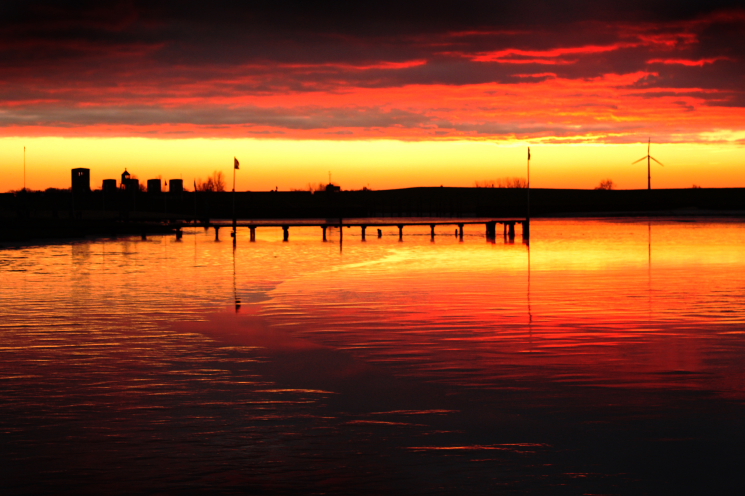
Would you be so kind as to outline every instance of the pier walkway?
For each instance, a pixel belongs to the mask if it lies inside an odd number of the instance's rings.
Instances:
[[[283,229],[283,241],[289,241],[290,227],[317,227],[321,229],[323,241],[327,241],[327,228],[356,227],[360,228],[361,240],[365,242],[367,228],[377,228],[377,238],[382,236],[380,228],[385,227],[397,227],[399,231],[399,241],[403,240],[404,228],[412,226],[430,226],[431,239],[435,239],[435,227],[440,226],[456,226],[456,234],[463,239],[465,225],[484,225],[487,239],[496,239],[497,224],[502,224],[504,237],[515,238],[515,224],[521,224],[523,239],[529,239],[529,219],[521,218],[505,218],[503,219],[477,220],[463,220],[457,219],[439,220],[405,220],[373,221],[350,219],[346,222],[342,219],[337,220],[300,220],[290,221],[286,220],[276,221],[213,221],[196,224],[208,229],[212,227],[215,231],[215,240],[219,242],[219,232],[221,228],[234,228],[230,235],[234,237],[234,231],[240,228],[248,228],[250,232],[250,242],[256,242],[256,230],[260,228],[279,227]],[[177,239],[181,238],[183,227],[195,225],[193,224],[179,224],[175,226]]]

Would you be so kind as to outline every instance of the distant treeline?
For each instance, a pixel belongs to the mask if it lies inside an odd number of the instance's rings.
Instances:
[[[74,193],[68,190],[51,190],[44,192],[23,192],[0,194],[0,219],[29,222],[33,219],[107,219],[121,221],[137,219],[170,219],[174,220],[232,218],[234,214],[241,219],[302,218],[409,217],[520,217],[526,215],[528,190],[519,188],[465,188],[433,187],[375,191],[353,191],[331,192],[322,191],[258,192],[217,192],[152,193],[116,191],[106,193],[102,191]],[[621,215],[639,213],[658,213],[681,209],[715,211],[745,211],[745,188],[694,189],[625,190],[530,189],[530,210],[533,217],[560,215]]]

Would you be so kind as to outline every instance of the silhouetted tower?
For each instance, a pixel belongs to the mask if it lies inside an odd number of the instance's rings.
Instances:
[[[181,179],[173,179],[169,180],[169,192],[172,193],[182,193],[183,191],[183,180]]]
[[[115,179],[104,179],[102,183],[102,190],[106,193],[111,193],[116,191],[117,189],[117,184]]]
[[[90,169],[84,168],[76,168],[71,170],[71,177],[72,181],[71,186],[72,192],[75,193],[90,192]]]
[[[161,185],[161,180],[159,179],[150,179],[148,180],[147,181],[147,192],[150,193],[161,193],[162,190]]]
[[[125,167],[125,171],[122,173],[121,177],[120,188],[123,189],[128,189],[130,179],[130,175]]]

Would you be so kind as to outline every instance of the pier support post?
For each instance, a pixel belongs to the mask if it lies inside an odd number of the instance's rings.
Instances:
[[[367,226],[366,225],[362,225],[364,226],[361,226],[361,239],[362,241],[366,241],[366,230]]]
[[[327,240],[327,226],[320,226],[322,227],[323,237],[323,241],[326,242]]]
[[[526,220],[522,222],[522,232],[523,240],[529,240],[530,236],[530,220],[526,219]]]
[[[382,231],[381,229],[377,229],[377,236],[379,239],[382,238]]]
[[[462,224],[458,224],[459,232],[459,240],[462,241],[463,241],[464,233],[464,224],[460,223]]]
[[[250,233],[250,242],[255,242],[256,240],[256,227],[251,226],[249,227]]]
[[[435,238],[435,228],[436,224],[430,224],[431,232],[431,241],[434,242]]]
[[[141,239],[144,241],[148,240],[147,239],[147,233],[143,230],[141,234]]]
[[[496,237],[496,221],[491,221],[486,223],[486,236],[487,240],[494,240]]]
[[[215,241],[219,241],[219,229],[221,229],[217,226],[214,226],[215,232]]]
[[[403,224],[399,224],[398,226],[399,232],[399,241],[403,241],[403,229],[404,225]]]
[[[177,241],[181,241],[183,234],[182,230],[180,228],[175,231]]]
[[[503,222],[503,237],[507,238],[507,223],[505,222]]]
[[[514,239],[515,235],[515,222],[510,222],[509,224],[509,228],[508,235],[510,239]]]
[[[285,226],[282,226],[283,232],[283,241],[286,242],[289,240],[289,226]]]

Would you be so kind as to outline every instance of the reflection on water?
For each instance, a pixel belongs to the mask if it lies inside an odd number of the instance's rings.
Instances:
[[[157,492],[433,494],[670,494],[739,493],[745,484],[738,475],[743,456],[745,250],[744,224],[724,221],[533,221],[531,245],[486,242],[482,226],[467,226],[463,243],[445,226],[432,244],[428,227],[407,228],[401,244],[395,226],[361,243],[358,230],[344,228],[344,251],[339,252],[340,229],[330,229],[325,244],[319,228],[293,228],[290,243],[282,243],[282,229],[258,229],[256,244],[241,230],[236,243],[214,241],[214,233],[194,229],[178,242],[172,237],[91,241],[0,250],[0,460],[10,493],[65,492]]]

